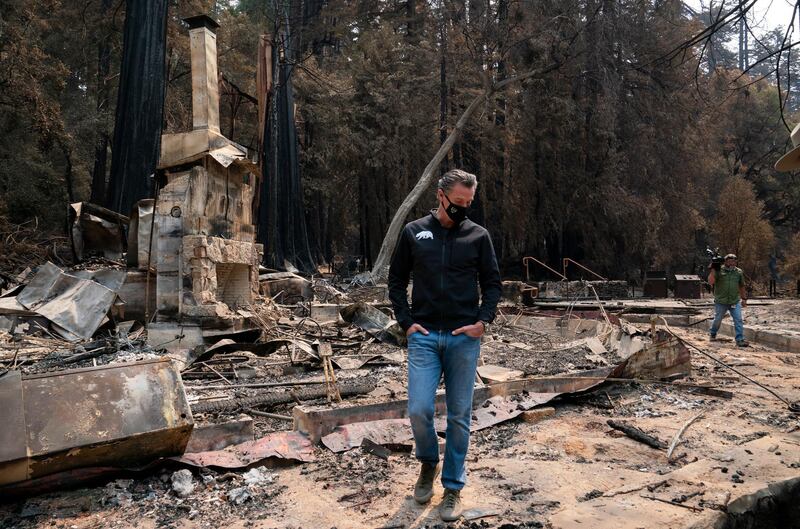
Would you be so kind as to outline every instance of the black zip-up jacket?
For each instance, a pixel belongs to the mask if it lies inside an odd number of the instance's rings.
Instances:
[[[501,293],[500,275],[492,243],[487,230],[468,219],[450,229],[444,228],[433,213],[407,224],[401,235],[390,267],[388,283],[389,295],[398,323],[406,330],[415,322],[430,330],[451,330],[480,321],[492,322]],[[412,302],[409,307],[407,292],[409,278],[413,274]]]

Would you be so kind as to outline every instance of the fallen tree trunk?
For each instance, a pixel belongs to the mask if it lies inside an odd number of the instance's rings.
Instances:
[[[228,412],[246,408],[266,406],[272,406],[289,403],[298,400],[302,401],[326,398],[326,388],[324,386],[317,388],[308,388],[296,391],[276,392],[253,396],[219,401],[197,403],[191,406],[192,413]],[[342,397],[365,394],[375,389],[376,385],[371,381],[360,381],[355,383],[345,384],[340,384],[339,390]]]

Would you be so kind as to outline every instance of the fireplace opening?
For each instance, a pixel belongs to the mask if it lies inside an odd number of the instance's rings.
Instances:
[[[240,307],[248,305],[251,301],[250,266],[243,264],[228,264],[216,263],[217,287],[216,299],[223,302],[232,308]]]

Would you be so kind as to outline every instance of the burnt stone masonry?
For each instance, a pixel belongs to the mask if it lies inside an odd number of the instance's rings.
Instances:
[[[259,174],[257,166],[249,159],[247,149],[221,136],[218,125],[219,99],[217,87],[216,25],[208,22],[207,17],[195,17],[189,20],[192,62],[193,130],[189,132],[163,135],[159,168],[159,191],[156,199],[151,263],[155,263],[157,322],[173,321],[213,328],[238,327],[245,320],[236,310],[248,306],[258,294],[258,269],[263,253],[263,246],[255,243],[255,227],[252,220],[253,185]]]

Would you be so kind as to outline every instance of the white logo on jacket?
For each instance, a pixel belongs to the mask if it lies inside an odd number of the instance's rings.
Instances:
[[[431,231],[422,231],[416,234],[416,236],[415,236],[417,240],[429,239],[433,240],[433,235]]]

